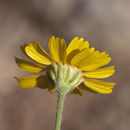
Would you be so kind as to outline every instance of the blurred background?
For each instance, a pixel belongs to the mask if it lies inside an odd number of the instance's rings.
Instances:
[[[72,95],[68,95],[65,102],[62,126],[62,130],[130,130],[130,85],[129,87],[130,79],[130,7],[130,0],[58,0],[0,0],[0,74],[0,130],[54,130],[55,123],[56,103],[57,99],[55,94],[51,94],[46,90],[42,90],[38,88],[27,90],[19,88],[17,81],[12,77],[30,75],[32,73],[24,72],[17,67],[14,60],[14,55],[20,58],[24,58],[24,56],[20,50],[20,46],[25,42],[28,42],[34,40],[40,43],[45,50],[48,51],[48,40],[51,35],[59,36],[64,38],[68,44],[74,36],[83,37],[90,42],[91,46],[95,47],[101,51],[106,51],[112,58],[112,64],[116,64],[116,71],[115,75],[109,78],[109,80],[118,83],[114,89],[113,93],[108,95],[92,94],[88,92],[83,92],[84,96]]]

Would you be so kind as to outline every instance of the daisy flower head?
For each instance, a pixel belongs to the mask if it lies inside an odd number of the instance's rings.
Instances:
[[[82,95],[81,89],[82,90],[86,90],[90,92],[94,92],[103,94],[107,94],[112,92],[112,88],[114,87],[115,83],[100,80],[100,79],[108,77],[112,75],[115,71],[114,65],[106,67],[103,66],[107,65],[111,60],[111,59],[108,54],[105,53],[107,52],[100,52],[94,48],[90,48],[89,45],[89,41],[84,41],[83,37],[79,39],[78,37],[73,38],[67,48],[66,44],[64,39],[59,39],[61,38],[52,36],[49,40],[49,41],[48,45],[50,54],[49,54],[44,50],[42,48],[36,41],[29,43],[29,45],[25,44],[21,47],[21,49],[25,55],[26,56],[33,61],[29,62],[31,61],[22,60],[24,59],[15,58],[17,64],[22,70],[34,73],[38,73],[35,75],[23,77],[15,77],[18,81],[21,88],[33,88],[38,87],[43,89],[48,88],[49,92],[53,93],[57,92],[58,94],[60,93],[77,94]]]

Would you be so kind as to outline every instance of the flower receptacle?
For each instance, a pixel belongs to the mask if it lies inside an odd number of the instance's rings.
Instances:
[[[72,90],[80,84],[83,80],[81,71],[78,68],[74,67],[73,67],[69,65],[59,63],[57,64],[53,64],[51,67],[51,69],[49,69],[48,74],[49,78],[51,79],[55,87],[56,92],[59,94],[66,94],[71,90]]]

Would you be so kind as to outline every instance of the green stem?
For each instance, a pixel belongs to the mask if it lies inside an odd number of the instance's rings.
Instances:
[[[56,119],[55,130],[60,130],[62,117],[63,106],[65,97],[65,94],[60,94],[58,95],[57,108]]]

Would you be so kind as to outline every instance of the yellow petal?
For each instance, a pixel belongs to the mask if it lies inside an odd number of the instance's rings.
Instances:
[[[48,90],[54,89],[50,82],[49,81],[48,77],[44,75],[31,75],[33,76],[20,77],[16,77],[17,81],[18,79],[19,85],[21,88],[26,88],[28,89],[31,88],[38,87],[42,89],[44,89],[48,88]]]
[[[24,53],[27,53],[25,51],[25,47],[28,45],[25,43],[24,44],[20,46],[21,51]]]
[[[98,68],[108,64],[111,60],[111,57],[108,57],[108,55],[104,53],[102,53],[98,54],[97,57],[96,55],[94,59],[94,57],[86,63],[79,66],[80,69],[84,71],[91,71]]]
[[[78,54],[74,56],[71,61],[71,65],[78,67],[82,64],[83,64],[83,62],[89,58],[92,54],[92,53],[89,48],[87,48],[83,50],[78,53],[76,53]]]
[[[48,43],[49,47],[49,49],[52,59],[56,62],[60,62],[64,63],[66,58],[66,44],[64,39],[61,39],[57,37],[56,39],[54,36],[52,36],[49,41],[49,45]]]
[[[67,55],[71,52],[76,49],[82,50],[82,49],[90,47],[89,46],[89,42],[88,41],[84,41],[84,39],[82,38],[78,39],[78,37],[75,37],[75,39],[74,37],[68,46],[67,49]]]
[[[72,61],[73,57],[79,53],[80,53],[80,50],[78,49],[76,49],[72,51],[68,54],[66,62],[67,64],[71,64],[71,59]]]
[[[49,86],[48,91],[51,93],[56,93],[55,89]]]
[[[111,76],[115,71],[114,65],[112,66],[102,68],[96,69],[92,71],[87,72],[83,72],[83,74],[85,77],[92,78],[105,78]]]
[[[92,93],[98,93],[94,91],[86,86],[82,83],[78,86],[80,90],[81,89]]]
[[[29,58],[30,58],[25,51],[25,47],[28,45],[25,43],[24,44],[20,46],[20,48],[24,55],[28,57]]]
[[[37,83],[37,87],[42,88],[40,89],[44,89],[48,88],[48,91],[51,93],[55,93],[55,90],[49,79],[46,75],[42,75],[38,78]]]
[[[37,86],[37,79],[41,76],[39,75],[35,75],[31,76],[21,77],[16,77],[17,81],[19,82],[19,86],[22,88],[33,88]]]
[[[45,67],[42,67],[42,66],[35,63],[31,62],[21,59],[20,59],[16,57],[15,56],[15,60],[18,66],[23,70],[30,72],[35,72],[35,73],[44,71],[45,69]]]
[[[30,43],[29,46],[27,46],[26,45],[25,50],[28,56],[32,58],[34,60],[42,64],[46,65],[50,65],[52,62],[51,58],[48,53],[45,52],[38,43],[34,42],[32,43]]]
[[[67,94],[77,94],[81,96],[82,96],[82,93],[78,87],[77,87],[73,90],[72,90]]]
[[[89,49],[91,50],[89,51],[94,52],[95,50],[95,48],[93,47]]]
[[[84,71],[91,71],[95,69],[103,66],[107,64],[111,61],[111,58],[107,56],[109,55],[104,52],[101,52],[101,53],[98,51],[94,51],[94,53],[91,49],[87,48],[83,50],[72,58],[71,63],[72,65],[77,67]]]
[[[84,83],[88,88],[93,90],[94,91],[98,93],[105,94],[111,93],[112,91],[113,86],[114,88],[115,83],[103,81],[94,79],[84,79]]]

